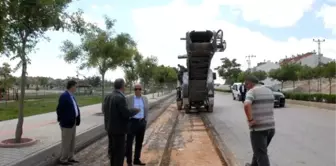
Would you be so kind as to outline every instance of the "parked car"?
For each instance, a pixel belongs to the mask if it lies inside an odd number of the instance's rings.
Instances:
[[[279,89],[277,90],[270,86],[265,86],[268,88],[271,90],[272,90],[275,100],[274,98],[274,107],[285,107],[285,97],[284,95]]]

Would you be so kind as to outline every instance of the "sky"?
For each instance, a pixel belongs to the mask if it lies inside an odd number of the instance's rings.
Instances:
[[[71,12],[81,8],[84,12],[84,19],[104,28],[103,16],[105,15],[117,20],[115,27],[116,33],[127,32],[137,41],[138,50],[145,56],[157,56],[160,64],[168,65],[174,67],[178,64],[185,64],[185,60],[178,60],[176,56],[185,54],[185,41],[180,40],[187,31],[198,30],[215,30],[222,29],[227,43],[227,49],[221,53],[216,53],[212,61],[211,67],[215,68],[221,64],[220,58],[227,57],[231,59],[236,58],[243,68],[247,68],[246,55],[257,55],[251,59],[252,67],[263,60],[275,62],[288,56],[309,52],[317,49],[317,44],[312,39],[326,39],[321,45],[321,50],[324,56],[335,59],[336,55],[336,20],[332,17],[336,15],[336,0],[252,0],[150,0],[135,1],[127,0],[79,0],[73,2],[67,10]],[[78,64],[66,64],[61,57],[60,47],[63,41],[68,39],[78,44],[80,40],[78,35],[65,32],[47,32],[50,41],[39,41],[35,51],[30,54],[31,63],[28,67],[28,76],[43,76],[57,78],[63,78],[76,75]],[[106,73],[106,79],[111,80],[125,76],[120,68]],[[84,76],[99,75],[97,69],[79,71]],[[17,61],[11,61],[7,58],[1,57],[0,62],[8,62],[14,67]],[[13,75],[20,76],[20,70]]]

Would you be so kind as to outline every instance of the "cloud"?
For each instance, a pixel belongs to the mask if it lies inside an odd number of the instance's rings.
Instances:
[[[321,8],[319,12],[317,13],[317,17],[321,17],[323,20],[325,28],[331,29],[334,35],[336,35],[336,18],[335,20],[336,12],[336,3],[334,6],[330,5],[328,5],[324,4]]]
[[[246,55],[253,54],[257,56],[255,59],[252,59],[252,65],[264,60],[278,61],[286,56],[295,55],[299,53],[304,53],[309,51],[316,50],[317,46],[312,40],[312,38],[300,39],[293,37],[288,37],[288,41],[276,41],[265,35],[262,32],[254,31],[244,27],[240,27],[225,20],[217,19],[220,13],[219,9],[220,5],[215,3],[208,3],[211,1],[205,1],[201,4],[192,6],[181,0],[176,0],[165,6],[158,6],[146,8],[135,9],[132,14],[135,25],[136,32],[135,38],[137,38],[139,50],[145,55],[154,55],[159,57],[160,63],[173,66],[176,66],[177,62],[184,65],[186,61],[177,60],[177,55],[185,53],[185,42],[178,40],[184,36],[186,31],[195,30],[203,30],[207,29],[212,30],[223,29],[224,33],[224,37],[227,42],[227,50],[223,53],[216,53],[212,61],[213,68],[221,64],[219,59],[224,57],[235,58],[246,68]],[[336,53],[335,40],[327,40],[322,46],[324,55],[328,57],[333,57]],[[263,6],[263,3],[258,4]]]
[[[219,5],[224,5],[229,6],[234,9],[241,11],[241,14],[244,20],[250,22],[254,21],[258,21],[262,25],[263,25],[275,28],[290,27],[292,26],[303,17],[304,13],[312,9],[312,5],[314,2],[314,0],[297,0],[293,1],[289,0],[285,0],[281,1],[277,0],[252,0],[254,1],[248,0],[215,0],[208,3],[213,3]]]
[[[98,17],[95,15],[89,14],[85,14],[84,12],[83,17],[86,22],[94,23],[92,24],[94,24],[101,28],[105,28],[105,22],[103,16]]]
[[[93,9],[97,9],[99,7],[96,5],[92,5],[91,8]]]

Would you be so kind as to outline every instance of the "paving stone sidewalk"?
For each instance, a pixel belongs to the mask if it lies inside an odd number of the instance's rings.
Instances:
[[[60,143],[61,135],[60,129],[56,119],[56,112],[51,112],[49,113],[43,114],[27,117],[24,120],[23,132],[23,137],[35,138],[39,141],[34,145],[29,147],[15,148],[0,148],[0,166],[9,165],[25,158],[35,154],[47,148]],[[91,129],[103,124],[103,116],[97,116],[96,114],[101,112],[101,104],[97,104],[93,105],[87,106],[80,108],[81,112],[81,125],[77,129],[77,136]],[[17,118],[12,120],[2,121],[0,123],[0,141],[8,138],[13,138],[15,134],[15,130],[17,122]],[[157,94],[153,95],[154,94],[145,95],[149,98],[149,103],[152,103],[161,99],[172,93],[166,93],[168,94],[158,96]]]

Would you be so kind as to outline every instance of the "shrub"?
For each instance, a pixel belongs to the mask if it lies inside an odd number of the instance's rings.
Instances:
[[[310,101],[319,102],[332,103],[336,103],[336,95],[334,94],[328,95],[330,94],[324,94],[318,93],[314,94],[302,93],[293,93],[283,92],[283,93],[287,99],[297,100]]]

